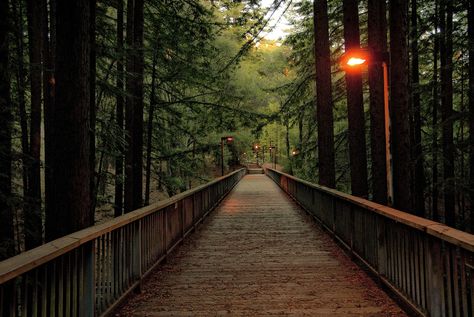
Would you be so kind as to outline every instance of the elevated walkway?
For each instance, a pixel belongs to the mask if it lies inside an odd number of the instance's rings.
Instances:
[[[269,316],[404,316],[403,311],[360,269],[337,246],[330,237],[317,226],[271,179],[264,175],[247,175],[238,184],[201,228],[170,257],[165,265],[152,274],[148,281],[144,283],[141,294],[133,296],[125,306],[118,312],[118,316]]]

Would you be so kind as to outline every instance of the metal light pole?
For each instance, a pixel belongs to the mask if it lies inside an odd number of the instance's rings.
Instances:
[[[226,144],[231,144],[233,141],[233,137],[231,136],[224,136],[226,137],[221,137],[221,145],[220,143],[221,149],[221,176],[224,176],[224,142],[225,140]]]
[[[388,66],[389,58],[388,53],[374,52],[367,48],[363,48],[361,49],[348,51],[341,57],[341,67],[347,71],[352,70],[357,71],[361,71],[361,66],[371,63],[380,63],[383,69],[384,93],[384,110],[385,132],[386,171],[387,191],[387,197],[388,205],[393,205],[393,173],[391,149],[390,116],[389,107],[389,93],[388,70]]]

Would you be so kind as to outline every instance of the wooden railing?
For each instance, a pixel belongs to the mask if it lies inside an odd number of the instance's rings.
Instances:
[[[240,180],[246,174],[246,169],[241,169],[230,174],[156,204],[134,211],[105,223],[76,232],[4,261],[0,263],[0,316],[99,316],[108,314],[131,291],[139,287],[142,279],[173,250]]]
[[[272,169],[266,169],[266,174],[274,181],[309,213],[355,257],[362,261],[365,266],[378,276],[379,280],[407,304],[411,310],[421,315],[434,316],[474,316],[474,236],[432,221],[406,213],[331,189],[310,183]]]

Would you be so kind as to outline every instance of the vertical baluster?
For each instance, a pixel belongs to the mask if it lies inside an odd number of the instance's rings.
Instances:
[[[467,294],[466,267],[466,261],[465,252],[467,251],[461,250],[460,251],[460,267],[461,287],[461,291],[462,311],[462,315],[468,315],[468,303]]]
[[[77,316],[78,314],[78,286],[79,288],[78,281],[78,266],[79,256],[76,248],[73,252],[72,271],[72,303],[71,301],[72,309],[72,316]]]
[[[38,277],[38,270],[37,268],[28,274],[29,275],[31,276],[31,286],[30,284],[31,290],[31,306],[30,311],[31,309],[31,313],[30,315],[34,317],[38,316],[38,305],[39,307],[38,298],[38,282],[39,284]]]
[[[49,316],[48,307],[48,298],[49,278],[50,273],[46,264],[39,269],[41,270],[43,274],[41,286],[41,316],[45,317]]]
[[[454,305],[455,315],[456,317],[460,317],[461,315],[461,302],[460,304],[461,297],[459,293],[460,284],[459,281],[459,269],[458,264],[459,266],[458,255],[458,248],[454,246],[450,247],[451,252],[449,252],[452,260],[453,282],[453,291],[454,289],[453,295]]]
[[[24,316],[26,317],[28,313],[28,306],[29,294],[28,281],[28,275],[26,274],[22,276],[21,281],[21,315],[22,317]]]
[[[64,263],[65,257],[63,254],[58,260],[58,273],[57,271],[58,279],[58,286],[57,291],[58,297],[57,301],[58,303],[57,308],[58,306],[57,312],[58,316],[63,316],[65,315],[64,310]]]
[[[65,301],[66,299],[65,306],[65,316],[67,316],[71,314],[71,306],[72,286],[72,277],[71,262],[71,258],[74,251],[70,252],[66,255],[66,269],[65,276],[66,280]]]
[[[47,265],[49,269],[50,273],[49,284],[49,291],[48,289],[49,297],[49,315],[50,317],[54,317],[56,312],[56,261],[51,262]]]
[[[443,259],[444,263],[446,282],[446,292],[447,312],[447,316],[452,317],[454,316],[453,295],[453,280],[454,278],[452,274],[453,272],[452,265],[452,261],[451,246],[447,244],[445,244],[444,255]]]
[[[427,293],[426,288],[427,290],[428,277],[426,269],[426,255],[424,241],[423,243],[424,234],[418,234],[418,245],[420,252],[419,251],[420,257],[420,267],[419,265],[420,273],[420,287],[421,307],[427,309]]]

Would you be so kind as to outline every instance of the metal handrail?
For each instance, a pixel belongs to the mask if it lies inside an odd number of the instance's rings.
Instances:
[[[108,314],[131,291],[139,286],[142,279],[184,239],[240,180],[246,173],[247,169],[243,168],[229,174],[160,202],[131,212],[106,222],[71,234],[45,244],[41,246],[0,262],[0,316],[19,316],[36,315],[51,316],[55,315],[76,316],[94,316]]]
[[[436,222],[413,215],[329,188],[311,183],[268,167],[264,172],[323,226],[338,242],[357,258],[409,307],[411,311],[420,315],[439,316],[474,316],[474,235],[458,230]]]

